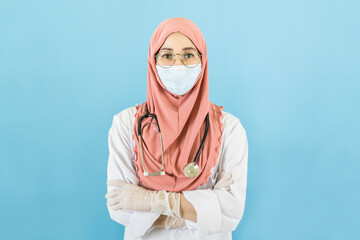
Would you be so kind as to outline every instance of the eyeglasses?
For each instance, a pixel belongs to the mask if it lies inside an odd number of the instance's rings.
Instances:
[[[174,54],[173,52],[169,51],[161,51],[153,56],[157,59],[157,63],[160,67],[165,68],[171,68],[174,63],[177,56],[177,55],[181,55],[181,62],[187,67],[191,68],[195,67],[201,62],[201,58],[202,54],[201,55],[198,51],[192,50],[188,51],[183,52],[185,53],[179,54]]]

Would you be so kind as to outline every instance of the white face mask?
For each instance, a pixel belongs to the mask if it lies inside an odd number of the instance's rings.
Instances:
[[[156,64],[157,71],[160,78],[165,87],[172,93],[178,95],[182,95],[192,88],[198,77],[201,71],[201,64],[196,65],[198,66],[192,68],[181,65],[174,65],[169,68],[163,68]]]

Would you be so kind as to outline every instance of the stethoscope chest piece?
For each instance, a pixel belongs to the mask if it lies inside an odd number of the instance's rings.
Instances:
[[[194,162],[191,162],[193,163],[189,163],[184,169],[184,172],[187,177],[192,178],[196,177],[198,175],[199,169],[198,165]]]

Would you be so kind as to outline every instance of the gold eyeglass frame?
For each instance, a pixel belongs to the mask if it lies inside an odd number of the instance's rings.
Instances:
[[[198,54],[199,58],[199,62],[193,67],[188,67],[188,66],[184,64],[183,58],[185,53],[188,53],[193,51],[194,53],[195,51],[193,50],[191,51],[185,51],[184,53],[180,54],[179,53],[175,54],[173,52],[169,51],[166,52],[171,52],[172,56],[173,54],[173,59],[174,59],[172,63],[169,67],[165,67],[159,64],[160,67],[165,68],[171,68],[173,65],[176,59],[177,55],[180,55],[181,57],[181,61],[183,65],[189,68],[193,68],[197,66],[201,61],[202,54],[200,52],[196,51],[196,54]],[[158,61],[158,57],[160,54],[160,52],[164,52],[166,51],[161,51],[157,54],[154,54],[154,56],[156,60],[157,61]]]

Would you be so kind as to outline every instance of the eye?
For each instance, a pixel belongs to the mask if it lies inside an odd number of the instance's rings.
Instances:
[[[167,58],[172,58],[172,55],[170,54],[162,54],[161,57],[164,58],[169,59]]]
[[[194,54],[193,53],[185,53],[184,56],[185,60],[186,59],[194,57]]]
[[[172,52],[166,51],[161,52],[159,54],[160,58],[165,59],[173,59],[173,55]]]

